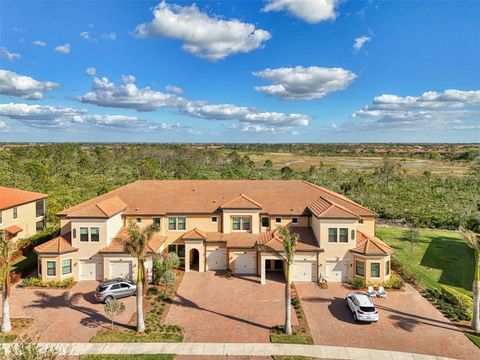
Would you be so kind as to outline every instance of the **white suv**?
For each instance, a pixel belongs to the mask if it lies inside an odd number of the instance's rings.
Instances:
[[[350,309],[353,313],[354,321],[377,322],[379,318],[378,316],[378,312],[370,298],[364,294],[349,294],[346,298],[346,304]]]

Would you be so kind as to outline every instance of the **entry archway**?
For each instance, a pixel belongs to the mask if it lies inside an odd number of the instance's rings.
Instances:
[[[189,269],[192,271],[199,271],[200,267],[200,255],[198,250],[194,248],[189,251]]]

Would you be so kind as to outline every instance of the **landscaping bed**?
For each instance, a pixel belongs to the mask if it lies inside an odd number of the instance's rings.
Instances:
[[[62,280],[57,280],[43,281],[36,277],[31,277],[23,280],[19,285],[19,287],[24,288],[49,288],[70,289],[77,283],[73,277],[66,278]]]
[[[6,334],[0,333],[0,343],[11,343],[15,341],[33,322],[33,319],[29,318],[12,318],[11,320],[12,330],[10,333]],[[1,320],[0,318],[0,322],[1,324]]]
[[[98,343],[105,342],[182,342],[184,334],[181,327],[174,325],[164,325],[164,321],[169,308],[174,298],[177,289],[181,282],[184,272],[176,269],[177,279],[175,287],[167,290],[164,286],[158,285],[153,285],[149,286],[144,298],[145,325],[146,329],[144,333],[139,333],[135,331],[136,325],[136,312],[132,317],[128,324],[128,329],[116,326],[113,331],[110,329],[101,331],[91,338],[90,342]]]
[[[172,354],[155,354],[135,355],[131,354],[127,355],[120,354],[118,355],[81,355],[80,358],[82,360],[125,360],[129,359],[142,360],[173,360],[176,356]]]
[[[302,344],[310,345],[315,344],[312,337],[299,299],[295,289],[293,287],[292,292],[292,304],[294,308],[298,321],[298,325],[292,326],[292,335],[285,334],[284,330],[284,326],[278,325],[270,329],[270,343],[277,343]],[[284,359],[283,357],[278,359]]]

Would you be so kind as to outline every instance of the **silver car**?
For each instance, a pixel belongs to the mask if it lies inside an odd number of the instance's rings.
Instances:
[[[364,294],[349,294],[346,298],[346,304],[348,308],[352,311],[354,321],[359,322],[357,321],[372,322],[377,322],[379,318],[378,316],[378,312],[370,298]]]
[[[95,297],[98,302],[106,303],[114,298],[117,299],[129,296],[136,295],[136,285],[130,281],[119,278],[106,281],[100,283],[96,289],[95,293]]]

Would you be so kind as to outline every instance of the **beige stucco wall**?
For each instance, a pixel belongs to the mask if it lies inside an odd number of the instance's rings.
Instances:
[[[309,225],[309,220],[308,216],[293,216],[279,215],[277,216],[269,216],[270,223],[270,229],[276,229],[275,228],[278,226],[291,226],[308,227]],[[298,221],[296,225],[291,222],[294,217],[298,219]],[[269,228],[267,228],[261,227],[261,231],[268,231],[269,229]],[[276,223],[276,218],[281,218],[281,222],[280,223]],[[261,226],[261,222],[260,220],[260,224]],[[260,216],[263,217],[265,216]]]
[[[232,230],[232,224],[231,217],[236,216],[249,216],[252,218],[251,223],[251,231],[247,231],[256,234],[260,233],[260,220],[259,211],[243,210],[245,211],[235,210],[223,210],[223,233],[239,232],[243,231],[236,231]]]
[[[375,217],[364,217],[363,220],[363,224],[360,223],[357,225],[358,229],[359,230],[367,234],[368,235],[375,236]]]
[[[59,280],[71,277],[78,279],[78,260],[76,252],[72,253],[65,254],[59,255],[39,255],[38,260],[38,265],[39,277],[42,281]],[[62,260],[66,259],[72,259],[72,273],[70,274],[62,275],[62,265],[61,267]],[[56,276],[47,276],[47,261],[56,261]]]
[[[0,225],[0,229],[4,229],[10,226],[14,225],[18,226],[23,229],[14,239],[19,239],[32,236],[36,234],[36,221],[44,221],[44,216],[36,218],[36,201],[29,203],[17,206],[17,219],[13,219],[13,207],[8,209],[1,210],[2,216],[2,222]]]

